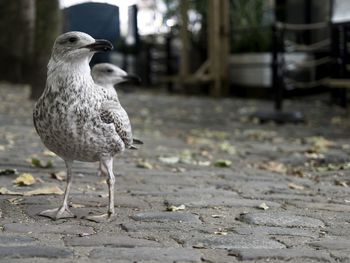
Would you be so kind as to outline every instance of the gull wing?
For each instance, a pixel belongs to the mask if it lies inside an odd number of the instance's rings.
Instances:
[[[109,101],[102,103],[101,107],[100,116],[102,121],[108,124],[114,124],[115,128],[116,131],[125,144],[125,148],[127,148],[131,149],[136,148],[132,145],[133,143],[132,132],[129,118],[126,112],[123,108],[118,102],[114,101]]]

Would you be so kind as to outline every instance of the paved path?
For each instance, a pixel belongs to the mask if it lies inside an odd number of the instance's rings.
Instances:
[[[257,109],[269,109],[269,103],[250,100],[222,99],[222,100],[143,93],[120,94],[121,100],[130,115],[137,137],[146,141],[141,150],[128,152],[114,160],[117,177],[116,205],[117,217],[113,222],[100,224],[79,218],[89,213],[101,213],[105,211],[107,202],[107,187],[103,179],[96,176],[97,164],[76,163],[74,180],[70,204],[78,218],[54,221],[36,215],[43,209],[57,206],[61,201],[62,195],[38,195],[29,191],[50,187],[48,192],[64,188],[64,164],[58,157],[52,156],[44,148],[34,130],[31,117],[32,102],[27,100],[28,89],[0,84],[0,170],[17,169],[18,175],[0,175],[0,192],[13,191],[23,195],[0,194],[0,262],[267,262],[350,262],[350,120],[348,112],[326,104],[324,100],[309,98],[299,102],[287,103],[286,109],[298,109],[304,112],[308,120],[307,124],[278,126],[273,124],[262,125],[248,119],[247,115]],[[12,182],[22,173],[31,173],[37,182],[29,186],[18,186]],[[29,162],[32,158],[38,158],[44,166],[50,160],[54,163],[52,168],[33,167]]]

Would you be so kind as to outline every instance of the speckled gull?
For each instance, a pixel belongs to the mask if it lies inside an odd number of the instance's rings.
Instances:
[[[90,73],[89,61],[95,52],[111,50],[113,47],[111,43],[105,40],[96,40],[87,34],[80,32],[68,32],[58,37],[54,44],[48,67],[46,87],[42,95],[37,102],[34,109],[33,118],[36,130],[46,147],[62,158],[65,162],[67,169],[67,184],[62,205],[58,208],[44,211],[39,214],[55,219],[73,217],[75,215],[70,211],[67,203],[72,180],[72,167],[73,161],[93,162],[99,161],[101,165],[101,172],[108,176],[109,199],[108,212],[102,215],[90,216],[92,220],[102,220],[111,218],[115,214],[114,203],[114,191],[115,177],[113,173],[113,156],[124,151],[132,145],[132,137],[129,121],[126,125],[123,118],[119,112],[121,107],[117,100],[110,98],[106,90],[94,83]]]
[[[113,100],[120,105],[119,113],[120,117],[123,121],[124,125],[128,126],[129,133],[131,134],[131,127],[129,119],[127,113],[123,108],[120,103],[118,95],[116,88],[117,85],[126,82],[131,82],[140,83],[141,79],[137,76],[130,75],[126,72],[120,68],[115,65],[108,63],[101,63],[94,65],[91,71],[91,75],[95,83],[101,87],[104,88],[107,93],[108,100]],[[144,144],[141,140],[133,138],[133,144],[128,148],[133,149],[138,149],[134,144]],[[98,176],[102,175],[99,168]]]
[[[108,99],[113,100],[120,104],[118,94],[116,89],[118,85],[125,82],[129,82],[138,84],[141,83],[141,79],[138,76],[129,74],[117,66],[109,63],[100,63],[93,66],[91,73],[93,79],[96,84],[102,87],[106,90]],[[129,119],[125,110],[123,108],[121,112],[124,115],[125,123],[129,122]],[[139,144],[144,144],[140,139],[133,138],[133,144]],[[132,149],[138,149],[132,144],[131,148]]]

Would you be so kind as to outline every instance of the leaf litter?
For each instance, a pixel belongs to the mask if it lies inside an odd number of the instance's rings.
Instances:
[[[31,173],[23,173],[17,177],[14,181],[14,183],[20,186],[28,186],[32,185],[36,183],[36,180]]]
[[[16,195],[25,196],[44,195],[49,195],[53,194],[58,195],[62,195],[64,192],[57,186],[47,186],[49,187],[44,187],[33,190],[27,191],[14,191],[10,190],[5,187],[0,187],[0,195]]]

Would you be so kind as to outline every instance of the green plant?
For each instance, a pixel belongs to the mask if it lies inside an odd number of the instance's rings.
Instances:
[[[233,53],[242,52],[260,52],[269,51],[271,48],[271,33],[270,26],[272,21],[271,6],[270,1],[262,0],[230,0],[231,38],[231,49]]]

